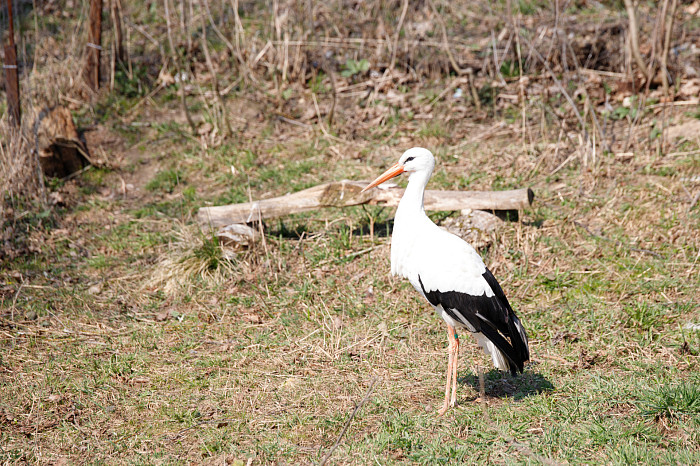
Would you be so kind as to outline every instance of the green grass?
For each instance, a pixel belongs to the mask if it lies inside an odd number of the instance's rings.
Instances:
[[[172,193],[179,184],[183,183],[183,176],[182,172],[176,169],[167,169],[157,173],[146,185],[145,188],[150,191],[158,191],[166,193]]]
[[[641,412],[643,416],[656,419],[665,418],[671,421],[676,421],[684,417],[688,418],[692,416],[696,417],[700,412],[700,381],[696,379],[671,385],[664,385],[657,388],[646,394],[644,398],[641,402]],[[697,424],[697,417],[695,421]]]
[[[132,462],[181,461],[180,447],[192,445],[187,457],[197,461],[227,457],[263,461],[317,461],[333,442],[374,377],[379,379],[367,405],[358,414],[333,458],[344,462],[419,463],[538,461],[545,459],[573,463],[642,461],[695,462],[700,454],[692,442],[697,437],[698,383],[688,373],[697,363],[691,353],[680,352],[685,341],[698,343],[677,330],[693,316],[693,283],[671,279],[682,268],[656,256],[630,250],[630,230],[604,227],[595,237],[568,222],[568,211],[588,212],[584,225],[593,221],[605,204],[585,205],[574,199],[559,211],[541,208],[525,213],[524,224],[507,223],[499,242],[484,254],[514,266],[497,272],[533,341],[533,362],[519,378],[488,369],[485,380],[486,406],[475,400],[480,389],[472,364],[488,365],[486,359],[466,342],[459,374],[459,406],[442,418],[434,414],[440,403],[444,365],[444,328],[405,282],[388,277],[387,233],[368,238],[369,214],[380,224],[392,218],[390,209],[328,211],[320,223],[316,214],[299,214],[267,225],[267,251],[261,245],[224,265],[218,244],[208,238],[186,239],[163,215],[144,207],[86,203],[75,211],[88,220],[64,239],[47,246],[59,260],[40,255],[12,265],[39,287],[25,289],[17,297],[16,316],[37,315],[34,321],[20,319],[3,341],[16,348],[2,357],[2,365],[26,375],[4,385],[1,408],[13,418],[2,435],[7,459],[24,455],[20,432],[39,429],[40,438],[58,445],[81,438],[83,425],[105,434],[90,442],[96,459],[122,458]],[[169,257],[199,264],[179,277],[180,285],[168,293],[143,281],[164,267],[158,260]],[[282,172],[253,190],[279,184],[290,187],[314,168],[302,162],[287,161]],[[630,186],[618,203],[632,216],[644,218],[644,205],[634,198],[645,193]],[[687,242],[659,249],[666,257],[697,254],[697,245]],[[158,195],[171,180],[195,176],[195,170],[176,175],[156,175]],[[33,402],[43,408],[41,416],[26,420],[18,415]],[[69,283],[96,281],[104,283],[97,295]],[[65,282],[60,292],[48,287],[44,272]],[[658,218],[655,229],[669,230],[679,223]],[[520,227],[532,236],[526,243],[516,240]],[[260,174],[266,171],[250,158],[248,169]],[[104,229],[105,208],[112,212],[109,231]],[[653,300],[661,291],[676,304]],[[454,175],[444,170],[442,183],[451,185]],[[68,253],[82,239],[76,257]],[[372,246],[378,249],[347,258]],[[546,221],[540,228],[530,218]],[[14,293],[3,298],[9,307]],[[194,203],[201,193],[189,192]],[[54,224],[40,227],[50,233]]]

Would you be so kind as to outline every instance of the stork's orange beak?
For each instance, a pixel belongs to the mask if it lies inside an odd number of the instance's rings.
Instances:
[[[404,173],[404,167],[397,162],[397,163],[390,168],[368,185],[362,189],[361,193],[366,191],[377,186],[394,177]]]

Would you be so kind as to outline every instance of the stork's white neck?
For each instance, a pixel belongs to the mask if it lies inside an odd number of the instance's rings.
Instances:
[[[391,262],[392,274],[406,277],[410,280],[417,277],[409,276],[414,269],[407,261],[416,256],[411,255],[425,238],[425,232],[435,227],[425,213],[424,206],[424,192],[432,170],[413,171],[409,176],[409,182],[396,212],[391,245]]]
[[[397,223],[400,219],[407,218],[418,218],[425,215],[424,210],[424,194],[426,186],[433,171],[416,171],[409,175],[409,181],[407,187],[398,207],[396,217]]]
[[[391,268],[392,274],[402,276],[409,279],[416,289],[421,293],[418,278],[418,268],[414,262],[421,259],[421,253],[425,248],[425,243],[431,240],[431,231],[437,228],[427,216],[424,209],[424,195],[426,186],[433,171],[434,161],[432,154],[426,153],[430,157],[421,156],[419,169],[409,172],[409,182],[396,212],[391,245]]]

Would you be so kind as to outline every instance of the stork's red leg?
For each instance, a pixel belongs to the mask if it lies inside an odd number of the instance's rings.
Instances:
[[[450,406],[450,393],[451,381],[453,373],[454,359],[454,349],[456,344],[455,334],[455,330],[453,326],[448,325],[448,338],[449,342],[448,351],[448,366],[446,376],[445,398],[443,406],[438,412],[441,415],[445,415],[444,414]]]
[[[454,407],[456,403],[457,376],[458,361],[459,351],[459,340],[457,335],[455,332],[454,337],[454,346],[453,351],[454,353],[452,365],[452,393],[450,401],[450,406]]]

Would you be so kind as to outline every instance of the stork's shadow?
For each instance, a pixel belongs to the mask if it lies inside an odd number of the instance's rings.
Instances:
[[[484,373],[484,387],[485,395],[489,397],[502,398],[512,398],[515,400],[520,400],[529,396],[551,391],[555,388],[551,381],[539,373],[526,369],[524,373],[513,377],[510,373],[503,372],[496,369],[492,369],[488,372]],[[480,391],[480,385],[478,375],[473,373],[468,373],[458,378],[458,382],[462,385],[470,385],[478,394]]]

